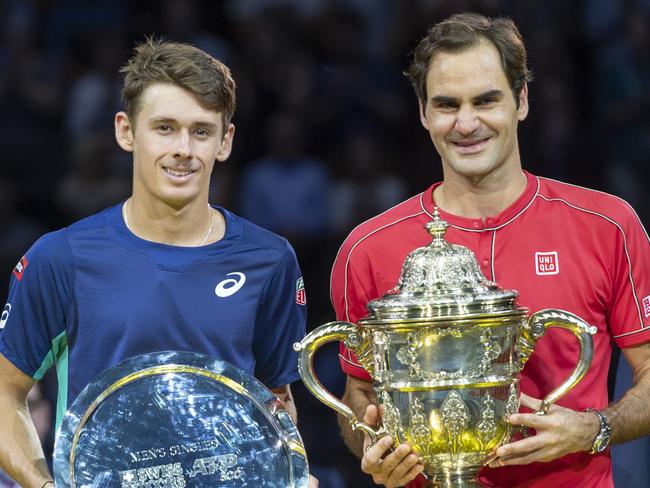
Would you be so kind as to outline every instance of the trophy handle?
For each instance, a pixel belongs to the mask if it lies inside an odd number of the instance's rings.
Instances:
[[[367,356],[370,352],[371,345],[366,330],[352,323],[343,321],[335,321],[323,325],[317,328],[304,337],[300,342],[294,343],[293,347],[299,354],[298,369],[305,385],[314,396],[327,406],[346,417],[353,430],[360,430],[369,435],[373,443],[387,432],[382,428],[377,430],[359,420],[350,408],[325,388],[316,375],[313,366],[313,361],[316,351],[325,344],[334,341],[343,341],[349,349],[358,354],[359,358]]]
[[[590,366],[594,352],[593,335],[597,332],[597,328],[588,324],[578,316],[562,310],[544,309],[533,314],[528,320],[518,341],[519,361],[521,369],[530,357],[538,340],[545,335],[548,328],[553,327],[559,327],[570,331],[577,339],[580,345],[580,355],[576,366],[573,372],[563,383],[548,394],[542,401],[540,409],[537,414],[546,415],[551,405],[570,390],[584,377]]]

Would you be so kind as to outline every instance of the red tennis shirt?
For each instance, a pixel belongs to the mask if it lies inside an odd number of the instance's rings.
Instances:
[[[446,237],[450,242],[468,247],[473,251],[485,276],[505,288],[519,291],[519,304],[534,312],[548,307],[571,311],[599,329],[594,338],[595,352],[591,368],[579,384],[557,403],[575,410],[608,406],[607,379],[612,339],[623,349],[650,341],[650,240],[638,217],[629,205],[617,197],[526,173],[527,186],[523,194],[500,214],[484,219],[469,219],[440,211],[440,217],[450,224]],[[338,252],[331,275],[331,299],[338,319],[356,322],[367,315],[366,304],[396,287],[406,254],[432,241],[424,225],[431,220],[434,208],[433,191],[437,184],[353,229]],[[483,470],[481,478],[488,486],[511,487],[613,487],[609,451],[595,457],[585,452],[571,454],[552,462]],[[569,376],[577,362],[579,347],[575,338],[565,330],[551,329],[539,342],[522,372],[521,391],[536,398],[542,398]],[[345,374],[370,381],[370,375],[358,364],[354,355],[341,344],[340,363]],[[408,487],[423,486],[417,480]]]

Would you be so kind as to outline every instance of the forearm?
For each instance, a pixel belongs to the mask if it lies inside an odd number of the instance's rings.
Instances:
[[[377,398],[370,384],[359,380],[348,378],[345,393],[342,399],[343,403],[351,409],[358,419],[363,419],[367,407],[371,404],[377,404]],[[363,449],[364,435],[362,431],[353,431],[348,420],[345,416],[338,414],[337,417],[343,439],[345,443],[352,453],[359,458],[363,458]]]
[[[28,410],[26,402],[19,402],[9,394],[0,394],[0,409],[3,413],[3,420],[0,424],[0,466],[8,474],[23,488],[41,488],[46,481],[52,479],[48,469],[38,436]]]
[[[650,364],[642,364],[637,367],[634,372],[634,386],[617,402],[604,411],[607,416],[612,429],[612,443],[621,443],[636,439],[645,435],[650,435],[650,410],[647,405],[650,405]]]

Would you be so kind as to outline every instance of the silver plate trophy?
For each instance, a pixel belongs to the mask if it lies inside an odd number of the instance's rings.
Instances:
[[[448,243],[444,238],[448,224],[440,219],[436,210],[433,221],[425,226],[434,239],[428,246],[414,250],[406,257],[397,289],[368,304],[369,315],[356,325],[348,322],[335,322],[318,327],[293,347],[300,352],[299,370],[305,384],[318,399],[347,418],[353,429],[364,430],[373,440],[388,434],[398,443],[409,442],[423,460],[424,470],[434,486],[453,487],[481,486],[477,475],[498,446],[512,440],[513,428],[507,421],[509,415],[518,411],[520,394],[520,373],[533,352],[536,343],[550,327],[559,327],[570,331],[578,341],[580,353],[575,369],[567,379],[544,398],[539,414],[545,414],[552,403],[572,388],[587,373],[593,354],[593,335],[597,330],[573,314],[560,310],[542,310],[528,317],[528,309],[516,305],[517,291],[500,289],[482,275],[473,253],[465,247]],[[314,373],[313,356],[319,348],[329,341],[343,341],[373,378],[373,385],[380,403],[384,407],[383,427],[375,428],[360,421],[348,407],[324,388]]]
[[[291,418],[271,392],[259,381],[228,363],[203,355],[184,352],[161,352],[128,359],[98,375],[80,394],[64,417],[57,434],[54,453],[54,475],[57,488],[172,488],[195,487],[306,488],[308,484],[308,466],[303,443]]]

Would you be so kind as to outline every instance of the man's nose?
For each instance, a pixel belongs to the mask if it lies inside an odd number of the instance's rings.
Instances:
[[[480,123],[478,118],[476,112],[473,107],[466,106],[461,108],[458,112],[455,127],[456,131],[462,135],[466,136],[471,134],[478,129]]]
[[[174,157],[178,159],[185,160],[191,157],[192,152],[191,149],[191,143],[190,139],[189,132],[185,130],[181,130],[178,135],[176,142],[176,146],[174,150]]]

